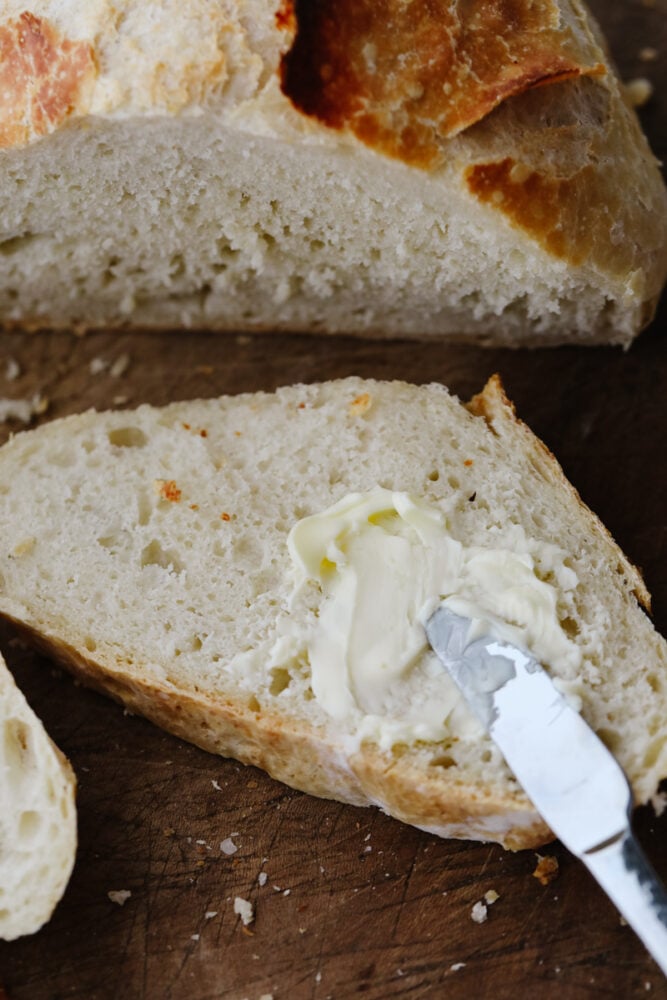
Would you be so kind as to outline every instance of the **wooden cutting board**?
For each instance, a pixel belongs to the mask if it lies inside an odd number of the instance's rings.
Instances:
[[[587,873],[557,843],[545,851],[558,861],[558,876],[547,886],[534,877],[535,852],[508,853],[496,846],[438,840],[377,813],[316,800],[282,787],[259,771],[204,754],[75,684],[55,664],[22,647],[8,627],[0,631],[0,646],[31,702],[77,771],[80,845],[72,881],[51,923],[34,937],[0,946],[0,997],[15,1000],[123,1000],[135,998],[259,1000],[429,998],[667,997],[667,986],[650,958]],[[570,478],[646,575],[658,628],[667,633],[667,344],[665,307],[653,326],[627,354],[610,349],[519,352],[305,337],[141,336],[0,335],[0,395],[30,396],[37,390],[50,402],[42,421],[94,406],[155,403],[348,375],[442,381],[464,398],[477,391],[492,372],[500,371],[519,412],[557,455]],[[594,3],[624,78],[648,77],[656,93],[641,115],[657,155],[667,157],[667,0],[606,3]],[[667,881],[667,820],[644,808],[636,818],[641,839],[660,874]],[[499,895],[482,925],[471,920],[471,908],[491,890]],[[256,921],[246,929],[233,911],[236,896],[253,902]],[[90,371],[93,359],[115,362],[127,356],[123,374]],[[22,375],[12,383],[2,381],[6,359],[17,359]],[[121,889],[131,892],[122,906],[108,895]],[[220,849],[231,838],[234,854]]]

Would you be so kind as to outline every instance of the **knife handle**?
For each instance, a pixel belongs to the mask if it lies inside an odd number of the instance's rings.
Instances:
[[[615,840],[606,846],[581,855],[581,859],[594,876],[643,943],[664,974],[667,975],[667,892],[648,861],[631,830],[627,830]]]

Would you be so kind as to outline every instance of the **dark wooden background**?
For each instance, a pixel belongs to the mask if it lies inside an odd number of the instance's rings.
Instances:
[[[258,1000],[429,998],[667,997],[667,983],[586,871],[557,844],[547,850],[559,860],[559,877],[546,887],[533,877],[535,853],[510,854],[496,846],[437,840],[370,810],[355,809],[297,794],[258,772],[189,747],[74,683],[52,663],[22,647],[9,628],[0,629],[0,646],[29,699],[75,767],[79,783],[79,853],[71,883],[50,924],[36,936],[0,946],[0,1000],[121,1000],[139,998]],[[599,513],[633,560],[642,567],[654,599],[655,625],[667,633],[667,517],[665,456],[667,452],[667,309],[664,305],[655,323],[626,354],[610,349],[518,352],[304,337],[261,337],[99,334],[86,336],[0,334],[0,396],[28,397],[37,390],[50,400],[42,421],[86,408],[183,399],[348,375],[442,381],[465,398],[480,388],[489,374],[499,370],[520,413],[555,452],[586,501]],[[640,114],[658,157],[667,157],[667,0],[598,0],[594,5],[624,79],[648,77],[656,92]],[[658,871],[667,881],[667,820],[644,808],[636,817],[641,838]],[[91,374],[90,362],[98,357],[112,363],[126,353],[129,363],[124,375]],[[483,925],[472,922],[470,909],[490,889],[500,894]],[[254,902],[255,923],[245,930],[232,908],[236,895]],[[22,375],[4,383],[5,361],[17,359]],[[122,908],[107,897],[114,889],[132,892]],[[239,850],[227,857],[219,844],[231,834]],[[0,440],[16,428],[0,424]]]

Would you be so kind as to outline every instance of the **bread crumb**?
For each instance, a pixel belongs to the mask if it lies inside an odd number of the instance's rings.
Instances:
[[[9,358],[6,363],[5,378],[8,381],[14,381],[21,375],[21,369],[19,363],[13,358]]]
[[[128,402],[129,398],[127,395],[117,395],[113,397],[112,402],[114,406],[123,406]]]
[[[94,357],[89,364],[89,370],[91,375],[98,375],[105,371],[109,367],[109,362],[100,357]]]
[[[120,378],[127,370],[130,364],[130,357],[128,353],[123,353],[114,361],[109,370],[109,372],[112,378]]]
[[[195,941],[199,941],[200,939],[200,935],[197,933],[191,935],[191,940]]]
[[[267,884],[268,875],[265,871],[261,871],[258,876],[258,884],[262,887]]]
[[[450,967],[450,971],[458,971],[466,966],[466,962],[459,962],[452,964]]]
[[[488,905],[492,905],[500,898],[498,893],[492,889],[486,892],[484,896],[484,900]]]
[[[40,415],[47,411],[50,404],[47,397],[43,397],[39,394],[35,394],[31,399],[16,399],[0,398],[0,424],[10,420],[15,420],[26,424],[30,423],[34,415]]]
[[[10,556],[19,557],[31,553],[35,547],[36,543],[36,540],[34,536],[30,536],[17,543],[12,551]]]
[[[107,894],[110,901],[122,907],[132,894],[130,890],[111,890]]]
[[[251,902],[240,897],[235,897],[234,902],[234,913],[240,916],[244,927],[246,927],[254,921],[254,908]]]
[[[559,870],[559,865],[557,859],[553,856],[548,855],[544,856],[537,854],[538,862],[535,869],[532,874],[543,886],[547,886],[558,876]]]
[[[204,916],[206,920],[209,920],[214,918],[218,913],[218,911],[206,911]]]
[[[625,84],[625,89],[627,97],[632,107],[637,108],[644,106],[649,101],[653,94],[654,90],[653,84],[645,78],[636,78]]]
[[[653,46],[647,46],[642,48],[639,52],[639,59],[644,62],[651,62],[656,60],[658,56],[658,52]]]
[[[213,779],[212,778],[211,783],[213,787],[216,791],[222,791],[222,789],[220,785],[217,780]]]
[[[220,849],[224,854],[229,856],[234,854],[238,851],[238,847],[233,841],[231,837],[228,837],[220,843]]]
[[[482,901],[478,901],[473,906],[471,912],[471,918],[475,923],[482,924],[488,919],[488,912],[487,907]]]

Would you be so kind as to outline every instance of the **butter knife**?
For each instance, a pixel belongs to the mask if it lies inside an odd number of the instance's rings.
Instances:
[[[629,783],[619,764],[577,711],[572,708],[531,653],[489,635],[469,640],[472,622],[441,604],[426,622],[426,633],[431,646],[461,691],[467,703],[498,746],[512,771],[537,809],[556,836],[587,867],[649,951],[663,973],[667,976],[667,894],[634,836],[630,824],[632,797]]]

